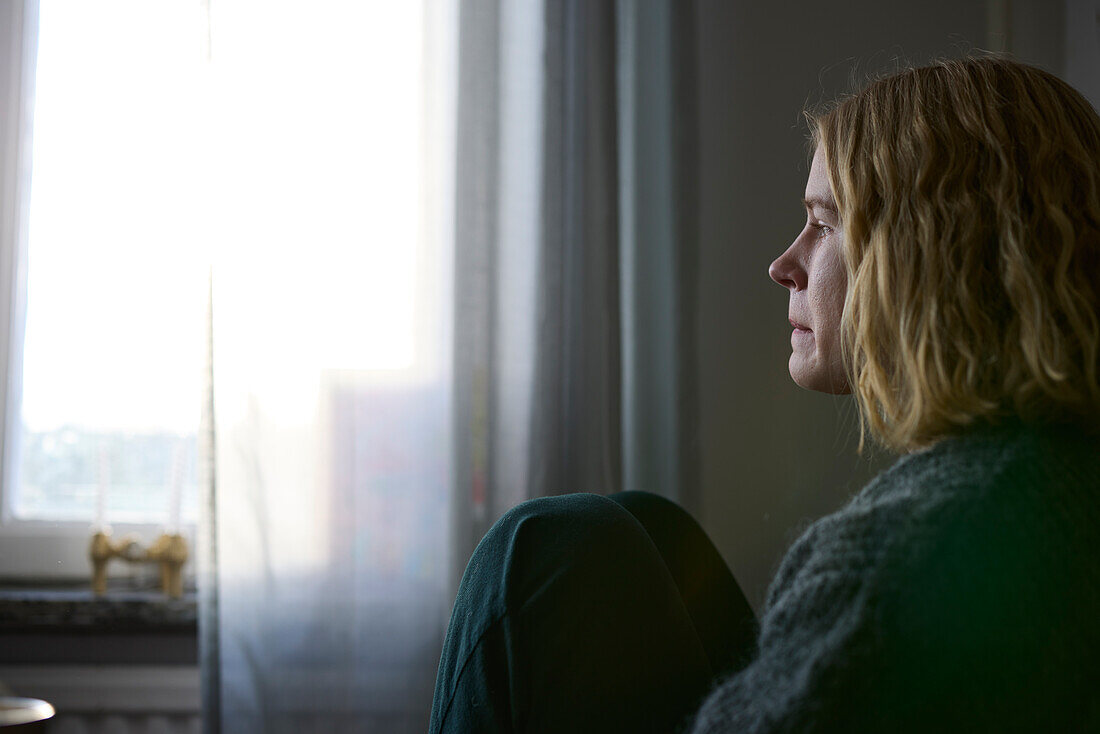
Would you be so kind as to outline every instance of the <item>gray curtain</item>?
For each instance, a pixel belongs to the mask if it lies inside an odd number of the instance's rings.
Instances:
[[[473,0],[460,4],[455,265],[455,501],[452,505],[452,589],[477,541],[501,513],[525,498],[579,491],[605,493],[635,488],[662,494],[698,511],[698,448],[694,324],[696,262],[695,221],[695,132],[693,3],[656,0],[629,2],[558,0],[536,3]]]

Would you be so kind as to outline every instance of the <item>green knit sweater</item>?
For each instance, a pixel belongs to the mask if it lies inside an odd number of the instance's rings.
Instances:
[[[770,589],[753,663],[717,686],[698,712],[692,732],[849,732],[1100,731],[1100,439],[1067,427],[1025,427],[1015,424],[978,430],[903,458],[869,484],[844,509],[815,523],[789,550]]]

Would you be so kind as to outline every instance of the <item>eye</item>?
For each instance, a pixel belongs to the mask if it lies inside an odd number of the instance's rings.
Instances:
[[[833,232],[833,228],[821,222],[811,222],[807,225],[816,232],[818,239],[824,238]]]

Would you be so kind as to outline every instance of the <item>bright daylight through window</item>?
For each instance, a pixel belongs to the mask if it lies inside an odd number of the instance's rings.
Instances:
[[[101,512],[107,524],[194,522],[197,514],[196,434],[200,416],[208,275],[247,285],[246,292],[215,292],[214,311],[239,313],[254,303],[276,304],[242,323],[247,331],[220,336],[240,343],[278,344],[279,359],[257,346],[248,373],[292,407],[299,391],[310,388],[318,369],[398,371],[423,368],[426,351],[417,334],[438,303],[437,283],[423,275],[434,260],[422,250],[422,81],[420,4],[336,0],[311,6],[309,24],[260,0],[108,0],[41,0],[34,107],[20,441],[8,506],[15,520],[93,522]],[[362,28],[388,28],[384,41],[362,44]],[[285,325],[311,323],[297,342],[285,341]]]
[[[203,19],[198,2],[85,2],[42,0],[40,5],[29,226],[20,454],[11,509],[17,519],[93,521],[99,499],[107,522],[171,523],[173,514],[193,523],[206,265],[193,220],[201,175],[198,151],[205,57]]]

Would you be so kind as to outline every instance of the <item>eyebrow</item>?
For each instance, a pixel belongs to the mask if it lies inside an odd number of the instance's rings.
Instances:
[[[817,197],[811,198],[803,198],[803,203],[807,209],[819,208],[834,214],[839,214],[835,203],[830,199],[825,199]]]

